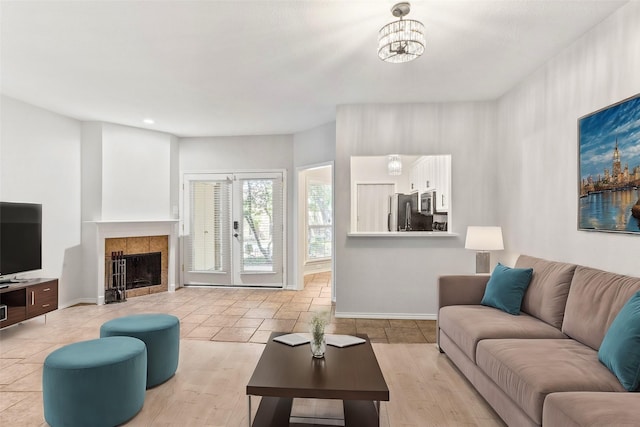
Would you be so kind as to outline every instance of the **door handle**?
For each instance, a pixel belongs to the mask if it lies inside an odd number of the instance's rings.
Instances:
[[[238,230],[239,226],[239,222],[238,221],[234,221],[233,224],[233,228],[234,230]]]

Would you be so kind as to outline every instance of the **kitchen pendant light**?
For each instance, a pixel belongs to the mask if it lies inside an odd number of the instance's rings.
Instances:
[[[380,29],[378,37],[378,56],[384,61],[394,63],[402,63],[411,61],[422,55],[425,49],[424,25],[420,22],[415,20],[403,19],[410,11],[410,3],[405,2],[395,4],[391,10],[394,17],[399,17],[398,21],[391,22]]]
[[[400,157],[400,155],[394,154],[393,155],[389,155],[388,160],[388,174],[391,176],[398,176],[402,174],[402,163]]]

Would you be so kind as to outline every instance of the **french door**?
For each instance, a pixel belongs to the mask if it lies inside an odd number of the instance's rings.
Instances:
[[[182,264],[184,284],[245,286],[263,286],[282,287],[284,279],[284,173],[255,173],[206,174],[184,174],[184,210]]]

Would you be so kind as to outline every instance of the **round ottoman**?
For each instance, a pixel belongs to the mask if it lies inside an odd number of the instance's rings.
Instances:
[[[45,421],[52,427],[63,426],[101,426],[110,427],[121,424],[135,416],[142,408],[145,396],[147,358],[145,345],[142,341],[129,337],[115,337],[74,343],[53,351],[44,361],[43,374],[43,400]]]
[[[147,350],[147,380],[146,387],[151,388],[164,382],[174,375],[178,366],[180,333],[179,326],[179,319],[175,316],[164,314],[142,314],[122,317],[105,322],[100,329],[100,337],[121,336],[128,336],[138,338],[146,344]]]

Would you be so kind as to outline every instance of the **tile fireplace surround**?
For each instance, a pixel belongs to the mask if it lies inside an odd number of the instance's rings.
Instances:
[[[116,251],[120,250],[127,254],[151,252],[162,252],[162,280],[160,285],[132,290],[127,296],[134,296],[168,290],[170,293],[176,290],[176,266],[177,228],[178,220],[152,220],[150,221],[95,221],[90,223],[95,224],[95,268],[92,273],[96,287],[96,304],[104,304],[104,293],[105,287],[107,258],[110,258],[111,251]],[[158,245],[162,246],[166,242],[165,250],[159,249]]]

